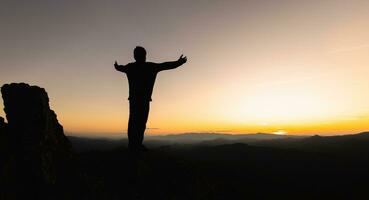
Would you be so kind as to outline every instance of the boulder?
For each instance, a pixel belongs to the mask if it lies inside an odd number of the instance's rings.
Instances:
[[[81,177],[76,164],[75,154],[70,143],[64,133],[62,125],[58,122],[57,117],[54,111],[50,109],[48,96],[45,90],[37,86],[33,86],[23,83],[4,84],[1,89],[7,121],[6,125],[3,119],[0,121],[1,127],[2,143],[7,144],[2,151],[3,164],[0,168],[0,186],[7,191],[1,194],[14,198],[13,194],[22,195],[27,194],[27,198],[34,199],[46,199],[60,196],[60,192],[63,191],[63,195],[71,194],[76,192],[74,186],[81,183]]]

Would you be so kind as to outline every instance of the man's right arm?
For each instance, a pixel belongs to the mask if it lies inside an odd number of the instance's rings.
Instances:
[[[123,65],[118,65],[117,61],[115,61],[114,66],[117,71],[124,72],[125,74],[126,70],[127,67]]]

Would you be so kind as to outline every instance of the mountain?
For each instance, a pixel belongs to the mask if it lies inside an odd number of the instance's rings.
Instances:
[[[369,197],[367,190],[369,159],[365,158],[354,159],[336,154],[327,154],[323,152],[308,152],[301,150],[270,147],[254,146],[241,143],[211,146],[197,145],[186,148],[176,145],[157,147],[153,148],[139,157],[131,157],[126,147],[122,147],[107,151],[93,151],[81,153],[81,162],[88,176],[103,183],[102,194],[110,194],[104,199],[117,199],[128,196],[128,199],[296,199],[297,196],[301,199],[365,199]]]
[[[151,136],[147,137],[147,140],[151,140],[172,141],[177,141],[190,143],[191,142],[201,142],[205,141],[222,139],[231,140],[269,140],[273,139],[292,138],[299,138],[303,136],[282,135],[270,134],[265,133],[247,134],[233,134],[211,133],[185,133],[183,134],[176,134],[160,136]]]
[[[196,145],[205,146],[215,146],[228,144],[241,143],[256,146],[273,147],[287,149],[298,149],[306,151],[322,151],[333,152],[337,151],[343,154],[353,153],[353,151],[358,152],[362,146],[365,146],[369,140],[369,132],[364,132],[362,133],[349,135],[335,136],[299,136],[266,134],[264,133],[235,135],[228,134],[208,133],[190,133],[175,135],[153,136],[146,136],[144,143],[149,147],[157,147],[171,145],[175,145],[178,147],[188,147]],[[127,139],[93,138],[70,136],[68,137],[75,149],[79,152],[95,150],[111,150],[127,144]],[[344,150],[345,148],[350,149],[350,151]]]
[[[74,148],[77,152],[91,151],[95,150],[96,151],[113,150],[112,149],[128,144],[126,139],[121,139],[101,138],[92,138],[86,137],[68,136],[69,141],[73,144]]]
[[[286,139],[299,139],[307,137],[303,136],[279,135],[262,133],[252,134],[241,134],[237,135],[216,133],[183,133],[185,134],[161,135],[149,135],[145,137],[145,145],[152,147],[157,147],[165,145],[177,145],[181,146],[190,145],[199,145],[203,144],[210,145],[229,144],[237,142],[240,143],[253,143],[261,141],[269,140]],[[80,152],[82,151],[99,150],[110,150],[118,147],[127,144],[127,139],[125,138],[118,139],[106,138],[72,136],[68,136],[75,149]]]

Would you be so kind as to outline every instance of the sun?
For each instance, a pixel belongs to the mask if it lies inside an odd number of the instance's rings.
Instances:
[[[282,130],[278,130],[278,131],[273,132],[273,134],[278,135],[283,135],[287,134],[287,132]]]

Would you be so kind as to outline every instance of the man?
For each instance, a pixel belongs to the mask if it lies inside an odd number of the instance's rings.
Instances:
[[[163,70],[167,70],[176,68],[187,62],[187,58],[182,55],[180,57],[177,61],[158,63],[146,62],[146,51],[143,47],[137,46],[134,50],[134,58],[136,62],[130,63],[126,65],[118,65],[116,60],[114,66],[117,71],[126,73],[128,79],[129,87],[129,94],[130,112],[128,125],[128,129],[129,149],[133,151],[145,151],[147,150],[142,144],[144,138],[144,134],[146,127],[146,123],[148,118],[150,102],[157,73]]]

